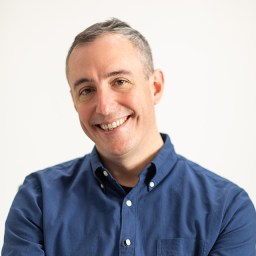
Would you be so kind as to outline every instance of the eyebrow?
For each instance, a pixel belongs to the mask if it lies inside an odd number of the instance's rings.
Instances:
[[[116,70],[118,71],[114,71],[106,74],[104,77],[107,78],[120,75],[131,75],[131,72],[127,70]]]
[[[82,78],[78,80],[74,83],[74,86],[75,88],[79,86],[80,84],[87,83],[91,83],[95,80],[86,78]]]
[[[132,73],[130,71],[126,70],[116,70],[118,71],[113,71],[104,75],[103,77],[105,78],[109,78],[114,76],[123,75],[131,75]],[[74,82],[74,88],[75,88],[84,83],[92,83],[95,81],[92,79],[86,78],[82,78]]]

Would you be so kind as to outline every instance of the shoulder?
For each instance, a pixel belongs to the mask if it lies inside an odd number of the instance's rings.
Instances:
[[[228,179],[198,164],[180,155],[178,155],[177,167],[182,173],[183,176],[187,178],[193,183],[193,182],[198,185],[200,184],[205,186],[209,188],[210,190],[212,189],[223,190],[227,189],[242,190],[239,186]]]
[[[77,179],[85,173],[89,173],[90,169],[91,169],[90,164],[90,154],[87,154],[87,155],[77,158],[61,163],[48,167],[44,169],[33,172],[26,177],[23,185],[30,186],[41,187],[45,186],[49,187],[50,184],[56,185],[64,183],[66,184]]]
[[[196,195],[202,200],[206,203],[217,207],[214,209],[220,208],[224,210],[233,207],[244,207],[244,205],[250,205],[250,208],[254,208],[248,195],[245,190],[236,184],[226,178],[219,175],[214,172],[209,170],[194,162],[189,160],[182,156],[178,155],[178,159],[175,168],[176,174],[182,184],[183,190],[188,190],[185,192]]]
[[[197,205],[199,209],[206,210],[206,212],[211,213],[215,224],[221,220],[220,232],[234,232],[235,237],[235,230],[240,230],[239,232],[250,240],[255,238],[256,218],[256,214],[254,206],[247,193],[244,189],[227,179],[203,167],[198,164],[178,155],[178,158],[176,166],[176,171],[179,175],[182,185],[180,190],[183,195],[190,195],[188,201],[189,203],[193,202]]]

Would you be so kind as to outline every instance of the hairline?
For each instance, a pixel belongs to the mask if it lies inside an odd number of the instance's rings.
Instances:
[[[145,78],[147,78],[148,80],[149,76],[153,73],[154,68],[149,64],[147,64],[147,57],[144,50],[141,49],[131,38],[131,36],[125,34],[120,32],[121,31],[106,31],[97,35],[92,39],[85,42],[81,42],[71,47],[66,58],[66,76],[68,81],[68,79],[69,65],[68,65],[70,57],[73,51],[94,42],[103,36],[108,35],[119,35],[127,39],[137,51],[143,66],[144,66],[144,70]]]

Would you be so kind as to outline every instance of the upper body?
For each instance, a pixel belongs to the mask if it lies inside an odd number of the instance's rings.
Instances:
[[[153,160],[139,175],[139,180],[135,187],[128,193],[118,184],[109,171],[102,164],[96,149],[89,155],[32,174],[28,176],[15,199],[8,218],[6,228],[5,246],[3,250],[3,255],[46,255],[51,256],[60,255],[64,256],[97,255],[107,256],[124,255],[152,256],[157,255],[214,255],[251,256],[255,255],[256,223],[256,217],[255,210],[245,191],[228,181],[175,153],[168,136],[162,135],[165,144]]]
[[[88,28],[77,36],[68,53],[66,64],[66,71],[74,106],[77,112],[81,126],[86,135],[95,143],[94,153],[81,159],[29,176],[16,198],[6,224],[4,255],[19,255],[40,255],[45,252],[50,255],[147,255],[167,255],[253,255],[255,243],[255,211],[245,192],[232,184],[206,172],[200,172],[201,168],[182,158],[176,156],[168,140],[164,142],[157,128],[155,113],[155,106],[160,100],[164,85],[163,71],[154,69],[150,48],[147,41],[140,33],[121,21],[114,19],[102,23],[98,23]],[[108,180],[112,185],[106,188],[106,195],[100,190],[94,174],[98,165],[103,166]],[[133,188],[126,196],[120,186]],[[145,184],[154,177],[150,188]],[[123,239],[128,239],[124,246]],[[126,206],[126,199],[130,200]]]

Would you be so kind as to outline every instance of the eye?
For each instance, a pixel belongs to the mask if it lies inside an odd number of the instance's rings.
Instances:
[[[123,79],[117,79],[114,81],[114,85],[121,86],[126,85],[124,84],[128,83],[128,81]]]
[[[79,96],[85,96],[89,95],[95,91],[95,89],[90,87],[86,87],[88,88],[82,88],[79,92]]]
[[[121,92],[127,92],[127,91],[131,90],[131,89],[133,85],[133,83],[129,80],[125,78],[123,78],[119,77],[121,78],[117,78],[112,81],[111,84],[114,90]]]

